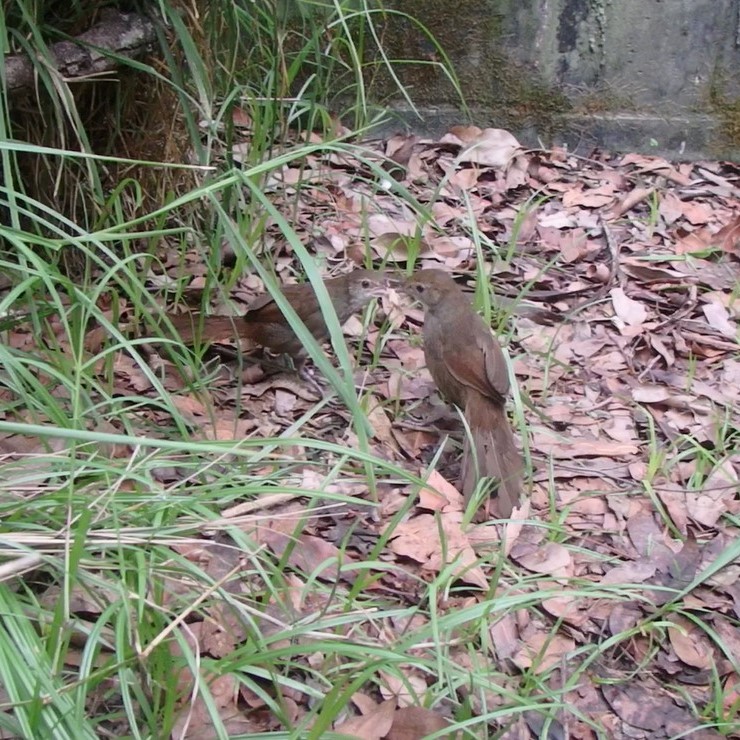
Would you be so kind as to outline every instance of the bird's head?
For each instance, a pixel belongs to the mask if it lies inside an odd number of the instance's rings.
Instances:
[[[442,302],[444,298],[452,293],[459,291],[457,284],[447,272],[437,269],[420,270],[414,274],[403,284],[403,292],[411,298],[422,303],[427,308],[434,308]]]
[[[357,269],[341,277],[347,301],[352,308],[353,313],[360,310],[374,298],[379,298],[386,294],[390,286],[388,275],[380,271]]]

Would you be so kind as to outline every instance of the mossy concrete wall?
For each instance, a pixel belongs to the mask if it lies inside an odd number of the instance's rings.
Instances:
[[[476,124],[509,127],[531,144],[541,139],[546,145],[563,141],[583,149],[595,145],[611,148],[662,152],[675,157],[737,156],[740,151],[740,0],[477,0],[387,0],[386,5],[419,20],[437,40],[455,68],[463,94]],[[444,56],[414,23],[399,14],[389,17],[385,41],[391,57],[426,60],[432,64],[408,65],[401,74],[414,100],[421,103],[425,121],[415,123],[401,105],[398,110],[414,128],[437,132],[453,121],[460,122],[461,99],[439,64]]]

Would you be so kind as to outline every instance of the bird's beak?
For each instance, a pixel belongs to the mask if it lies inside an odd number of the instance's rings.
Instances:
[[[405,281],[403,277],[395,275],[386,275],[385,280],[385,284],[387,288],[397,290],[401,290]]]
[[[372,286],[368,291],[371,296],[377,298],[381,298],[387,294],[388,286],[384,280]]]

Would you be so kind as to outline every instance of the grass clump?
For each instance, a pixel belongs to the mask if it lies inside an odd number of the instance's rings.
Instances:
[[[327,507],[367,506],[368,487],[408,475],[380,459],[370,448],[346,348],[336,371],[313,341],[309,351],[348,408],[356,443],[339,445],[316,437],[312,424],[327,413],[322,399],[282,432],[221,410],[210,385],[218,371],[174,340],[159,342],[154,357],[145,336],[157,336],[159,305],[187,297],[197,262],[201,306],[225,299],[244,274],[254,272],[270,283],[284,249],[294,253],[309,274],[320,268],[286,218],[291,205],[271,206],[267,185],[288,163],[345,151],[322,144],[343,135],[337,122],[362,130],[382,113],[369,99],[365,72],[381,49],[374,21],[381,16],[366,3],[211,3],[202,14],[177,1],[154,6],[159,48],[147,59],[121,60],[120,82],[55,80],[49,45],[98,21],[98,4],[47,7],[18,0],[0,10],[0,23],[7,51],[30,54],[40,74],[36,95],[11,99],[5,90],[0,118],[2,270],[0,370],[2,602],[0,728],[22,737],[179,736],[210,726],[219,737],[248,729],[231,724],[224,691],[260,699],[269,716],[262,729],[298,727],[291,703],[301,690],[317,702],[333,683],[340,690],[350,665],[398,658],[377,645],[378,655],[345,641],[369,611],[389,608],[359,591],[346,602],[346,588],[327,589],[324,570],[309,568],[297,624],[292,540],[268,553],[258,531],[270,501],[296,501],[295,537]],[[339,708],[331,702],[298,724],[331,723]],[[200,646],[213,626],[223,637],[204,654]],[[311,667],[308,656],[324,648],[326,665]],[[361,500],[343,493],[346,479],[360,487]],[[132,319],[141,328],[134,336],[121,326]],[[342,548],[333,568],[344,569]]]

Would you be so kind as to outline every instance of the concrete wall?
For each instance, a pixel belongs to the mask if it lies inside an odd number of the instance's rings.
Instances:
[[[563,141],[585,148],[598,144],[608,148],[662,152],[675,157],[724,156],[737,157],[740,152],[740,0],[477,0],[391,0],[385,4],[421,19],[451,58],[476,124],[506,126],[533,144],[539,138],[547,144]],[[453,88],[435,64],[408,68],[403,76],[415,99],[423,102],[426,128],[432,134],[459,120],[459,101]],[[395,16],[389,23],[387,40],[396,56],[437,60],[442,56],[410,21]],[[405,115],[415,129],[420,125]]]

